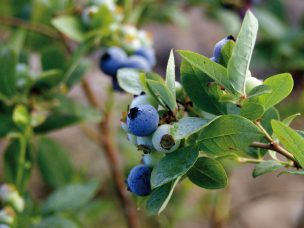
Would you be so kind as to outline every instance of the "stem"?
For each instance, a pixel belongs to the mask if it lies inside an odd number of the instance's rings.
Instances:
[[[103,119],[98,125],[99,134],[98,134],[100,141],[100,146],[104,149],[109,163],[110,163],[111,173],[114,180],[115,185],[116,189],[118,195],[122,206],[124,210],[124,213],[128,223],[128,227],[135,228],[140,227],[137,217],[135,208],[131,200],[126,193],[125,188],[124,179],[121,173],[121,168],[119,162],[119,152],[115,142],[112,139],[111,131],[110,130],[111,126],[109,126],[111,113],[109,107],[104,113]],[[98,109],[98,103],[89,84],[86,80],[83,80],[82,87],[86,97],[92,106]]]
[[[270,136],[266,130],[261,124],[259,121],[255,121],[255,123],[257,126],[262,132],[265,136],[265,137],[267,140],[268,141],[271,143],[275,142],[274,141],[271,136]]]
[[[23,135],[19,137],[20,147],[20,152],[18,162],[18,166],[16,182],[17,189],[21,192],[22,192],[22,182],[24,169],[26,156],[26,141]]]
[[[259,128],[264,135],[269,144],[259,143],[261,142],[255,142],[250,145],[252,147],[267,149],[273,150],[274,151],[280,154],[290,160],[294,162],[294,166],[297,168],[298,168],[302,167],[300,165],[291,153],[279,144],[270,136],[266,130],[261,124],[259,121],[255,121],[256,126]]]
[[[0,16],[0,24],[11,26],[22,27],[28,30],[50,37],[55,39],[59,38],[58,35],[57,31],[52,28],[49,26],[43,24],[33,23],[28,22],[20,19],[19,18],[4,16]]]
[[[110,109],[111,105],[105,105],[107,106],[103,113],[104,115],[102,121],[98,125],[98,129],[97,140],[101,148],[103,148],[105,152],[108,161],[110,165],[111,175],[114,180],[115,188],[119,198],[122,207],[124,212],[125,217],[130,228],[138,228],[140,227],[135,207],[132,200],[128,197],[124,181],[124,178],[121,174],[121,168],[119,162],[119,151],[116,145],[118,144],[112,140],[112,136],[110,130]],[[97,109],[99,109],[99,105],[97,100],[92,89],[91,88],[89,83],[84,79],[82,82],[82,88],[87,99],[91,105]],[[59,35],[67,51],[71,55],[73,55],[73,49],[69,46],[67,38],[62,34]]]
[[[298,163],[295,159],[292,154],[291,154],[285,149],[283,147],[276,143],[268,144],[260,142],[254,142],[249,146],[255,148],[259,148],[263,149],[272,150],[280,154],[290,160],[293,161],[295,167],[298,168],[300,167]]]

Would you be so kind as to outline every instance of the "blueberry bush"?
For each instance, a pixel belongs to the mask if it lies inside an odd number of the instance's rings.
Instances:
[[[282,174],[294,174],[303,175],[304,158],[303,149],[304,143],[303,132],[292,129],[288,126],[298,114],[281,119],[275,106],[290,94],[293,88],[293,79],[289,73],[284,73],[272,76],[263,81],[252,76],[249,68],[258,30],[258,20],[249,10],[244,19],[239,35],[235,38],[229,36],[216,43],[214,49],[214,54],[211,58],[186,50],[177,51],[182,59],[180,70],[182,86],[182,91],[177,92],[180,88],[175,80],[175,68],[173,52],[170,53],[165,80],[160,76],[154,73],[143,73],[128,69],[123,69],[118,72],[118,81],[124,90],[136,96],[127,112],[123,113],[122,125],[130,141],[137,145],[139,150],[143,151],[143,165],[134,166],[127,179],[128,189],[136,195],[141,196],[146,196],[146,209],[152,214],[158,214],[162,212],[168,203],[177,184],[187,178],[194,184],[206,189],[217,189],[227,187],[228,179],[222,162],[228,158],[243,163],[256,163],[252,176],[257,177],[280,169]],[[264,156],[269,154],[270,158]]]
[[[258,29],[258,22],[254,15],[246,9],[259,1],[243,1],[239,7],[232,7],[219,1],[132,1],[94,0],[77,2],[70,0],[29,0],[13,1],[5,0],[0,2],[0,146],[4,145],[0,192],[0,227],[99,227],[98,219],[101,215],[106,218],[116,201],[104,193],[113,187],[113,192],[129,227],[140,227],[138,215],[131,192],[137,196],[137,207],[146,209],[148,215],[156,215],[164,211],[172,196],[178,194],[174,189],[187,179],[193,184],[205,189],[219,189],[228,187],[229,168],[225,162],[231,160],[241,163],[254,163],[253,178],[278,170],[283,174],[303,175],[304,159],[304,132],[288,127],[298,114],[282,118],[275,106],[290,94],[293,88],[293,79],[289,73],[280,74],[261,80],[252,75],[249,68]],[[165,79],[152,70],[157,63],[152,35],[138,26],[151,21],[184,23],[183,10],[191,5],[207,6],[210,14],[217,12],[218,16],[227,14],[220,10],[222,6],[233,9],[244,21],[237,37],[229,35],[215,44],[213,56],[209,58],[200,54],[183,50],[176,51],[182,59],[179,73],[175,68],[175,50],[170,52]],[[84,170],[75,165],[65,147],[51,137],[49,133],[75,125],[79,126],[83,133],[104,152],[111,179],[105,182],[101,173],[98,178],[93,178]],[[140,151],[136,156],[142,162],[125,173],[120,162],[124,149],[120,144],[123,139],[117,139],[112,125],[119,120],[113,118],[117,112],[112,104],[123,90],[135,97],[122,114],[120,122],[124,137]],[[98,65],[100,72],[109,77],[103,81],[111,81],[110,86],[104,86],[103,97],[99,99],[94,92],[93,86],[86,76],[94,65]],[[43,180],[44,188],[38,201],[32,193],[36,171]],[[86,100],[86,104],[70,97],[70,92],[75,89],[81,89]],[[180,73],[180,82],[175,79]],[[178,199],[171,199],[173,205]]]

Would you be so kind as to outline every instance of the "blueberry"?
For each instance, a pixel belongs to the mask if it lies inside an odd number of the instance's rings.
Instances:
[[[248,94],[253,88],[262,84],[263,83],[262,80],[260,80],[254,77],[247,77],[245,87],[246,94]]]
[[[154,66],[156,64],[156,60],[155,53],[154,49],[150,47],[144,47],[146,48],[141,48],[135,51],[134,55],[142,56],[143,57],[149,62],[151,66]]]
[[[146,72],[147,72],[151,71],[151,67],[149,63],[144,57],[134,55],[130,57],[122,64],[121,68],[130,68],[142,70]]]
[[[221,40],[217,43],[215,45],[213,54],[215,61],[215,62],[219,62],[221,55],[221,51],[223,46],[230,40],[231,40],[235,41],[234,37],[230,35],[230,36],[227,37]]]
[[[127,119],[127,123],[129,131],[133,134],[137,136],[148,136],[152,134],[157,128],[159,121],[159,115],[156,109],[152,106],[148,104],[144,105],[139,105],[133,108],[131,108],[128,114]]]
[[[127,180],[128,190],[139,196],[146,196],[150,194],[151,190],[150,180],[151,176],[151,168],[145,165],[138,165],[133,168],[132,169],[129,174]]]
[[[144,165],[146,165],[152,168],[155,167],[164,156],[164,154],[155,152],[151,152],[153,153],[144,154],[142,161]]]
[[[122,64],[126,62],[128,58],[124,50],[118,47],[111,47],[101,56],[100,61],[100,67],[101,69],[104,73],[113,77],[115,77],[119,68],[123,65]]]
[[[145,104],[149,104],[153,106],[153,107],[157,109],[158,107],[158,102],[152,97],[150,95],[144,94],[145,95],[141,95],[134,98],[130,106],[130,108],[133,108],[139,105]]]
[[[170,153],[174,151],[178,148],[180,144],[180,140],[175,141],[170,131],[172,127],[171,125],[166,124],[159,126],[153,135],[152,140],[153,145],[157,152]]]
[[[138,149],[143,150],[146,154],[146,152],[150,152],[154,150],[155,150],[152,142],[152,136],[147,136],[143,137],[137,137],[137,143]]]

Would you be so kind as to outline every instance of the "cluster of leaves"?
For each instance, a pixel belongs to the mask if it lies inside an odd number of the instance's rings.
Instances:
[[[176,99],[174,83],[175,79],[174,60],[170,57],[167,69],[166,81],[156,74],[130,72],[130,70],[121,70],[118,75],[120,86],[129,93],[139,94],[143,91],[155,98],[164,109],[176,114],[177,120],[173,125],[172,135],[174,139],[184,141],[181,147],[176,151],[166,155],[153,169],[151,176],[151,186],[153,190],[146,200],[146,208],[152,214],[157,214],[164,210],[178,182],[187,177],[191,182],[200,187],[208,189],[224,188],[227,184],[227,176],[221,161],[228,159],[244,162],[258,163],[253,172],[254,177],[259,176],[283,168],[295,167],[299,170],[286,170],[280,173],[289,173],[303,175],[304,159],[304,139],[301,132],[294,130],[288,126],[297,115],[293,115],[282,121],[275,106],[291,93],[293,86],[293,80],[291,74],[285,73],[269,77],[262,84],[255,87],[249,92],[245,89],[247,80],[251,77],[249,67],[258,29],[258,21],[249,10],[245,17],[236,42],[228,41],[222,49],[222,56],[219,64],[204,56],[190,51],[178,51],[182,58],[181,69],[180,67],[182,85],[188,96],[184,101],[190,101],[190,111],[185,102],[182,106]],[[286,161],[279,160],[278,153],[286,157]],[[267,153],[271,156],[270,160],[264,157]]]
[[[8,48],[1,48],[0,53],[0,82],[1,86],[0,91],[0,108],[1,112],[0,117],[0,134],[1,138],[7,138],[10,142],[5,151],[4,156],[4,174],[1,178],[1,181],[15,184],[23,194],[33,169],[37,165],[44,180],[51,188],[58,188],[62,186],[67,186],[70,190],[69,196],[75,197],[68,202],[63,202],[62,199],[66,199],[66,193],[60,193],[58,201],[65,205],[72,203],[79,202],[79,198],[85,199],[81,203],[81,205],[71,206],[71,209],[78,209],[91,200],[100,184],[94,183],[81,183],[86,180],[80,176],[73,166],[65,150],[55,142],[45,137],[40,137],[47,133],[68,126],[86,121],[93,122],[98,122],[101,118],[100,112],[90,107],[86,107],[66,96],[67,89],[71,86],[78,76],[83,73],[76,69],[69,73],[71,77],[65,78],[65,74],[63,69],[59,69],[51,68],[54,51],[42,53],[41,59],[41,63],[45,71],[41,72],[31,72],[27,64],[21,62],[20,55]],[[38,211],[29,216],[27,206],[25,212],[18,217],[16,226],[28,222],[33,222],[34,216],[38,217]],[[61,208],[54,211],[47,210],[47,213],[41,213],[39,215],[46,219],[50,216],[55,216],[54,213],[61,212]],[[79,185],[83,192],[76,191]],[[82,197],[88,194],[87,199]],[[78,183],[74,189],[75,181]],[[27,201],[26,205],[31,204]]]

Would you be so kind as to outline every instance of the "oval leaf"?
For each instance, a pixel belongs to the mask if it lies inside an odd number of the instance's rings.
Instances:
[[[283,165],[277,161],[273,160],[267,160],[269,161],[264,161],[256,165],[253,171],[252,176],[255,178],[262,175],[275,171],[285,166]]]
[[[217,118],[210,123],[201,130],[197,142],[201,150],[205,151],[204,152],[216,155],[223,155],[228,152],[233,153],[244,152],[252,142],[257,140],[261,138],[262,134],[260,131],[252,122],[245,118],[237,115],[225,115]]]
[[[187,172],[188,177],[191,181],[192,182],[200,187],[208,189],[217,189],[226,187],[228,181],[226,173],[221,163],[213,159],[206,157],[200,157],[189,171],[188,174]]]
[[[273,76],[268,78],[264,81],[264,85],[265,85],[269,86],[273,93],[261,95],[259,98],[261,104],[264,106],[265,110],[279,103],[280,102],[289,95],[293,88],[293,79],[291,75],[287,73],[283,73],[285,74],[281,74]]]
[[[171,129],[171,133],[176,141],[177,140],[178,140],[186,138],[200,130],[208,121],[208,120],[200,118],[194,117],[187,117],[180,119],[178,122],[174,123],[172,128]]]
[[[294,130],[283,123],[279,121],[275,120],[271,120],[271,125],[275,135],[277,136],[281,144],[293,155],[300,165],[302,167],[304,167],[304,140],[302,136],[300,135]]]
[[[199,153],[197,148],[195,147],[183,147],[185,148],[181,148],[174,152],[169,154],[163,158],[153,170],[151,176],[151,184],[152,188],[156,188],[174,180],[175,179],[187,173],[187,172],[194,164],[197,158]]]

